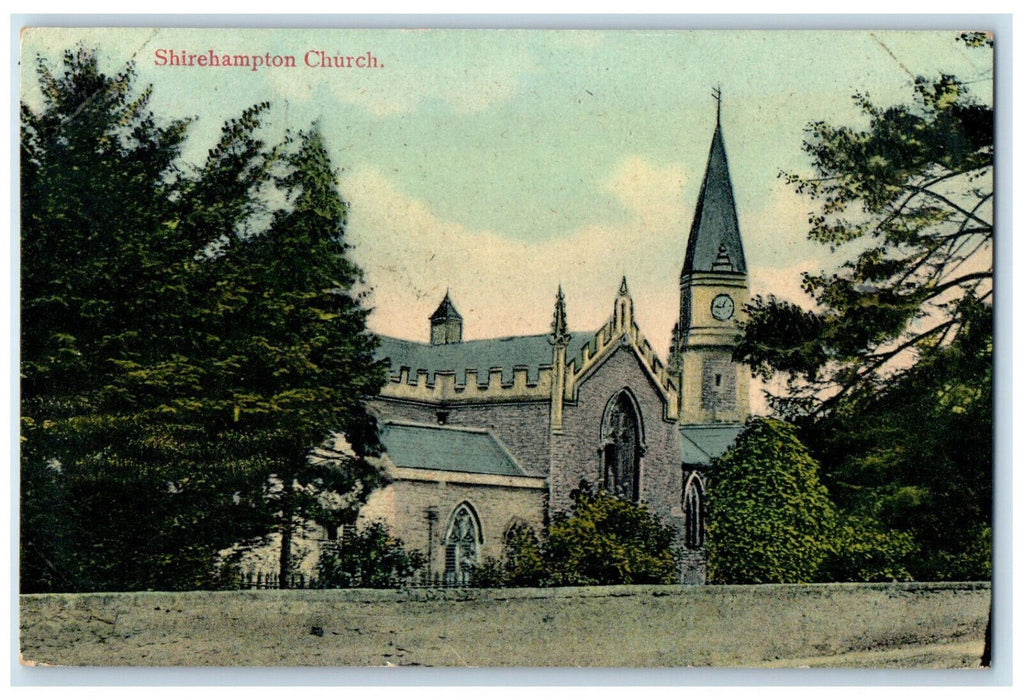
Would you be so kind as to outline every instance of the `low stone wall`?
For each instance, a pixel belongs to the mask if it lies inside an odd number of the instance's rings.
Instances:
[[[990,602],[988,583],[786,585],[782,586],[628,586],[539,589],[500,589],[285,591],[32,595],[20,597],[22,659],[31,664],[97,665],[356,666],[420,665],[441,666],[755,666],[805,658],[982,640]]]

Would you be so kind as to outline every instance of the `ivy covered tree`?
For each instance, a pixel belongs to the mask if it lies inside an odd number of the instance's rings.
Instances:
[[[342,228],[344,211],[321,140],[313,132],[271,148],[257,137],[267,105],[257,105],[226,123],[220,138],[199,168],[180,161],[188,120],[162,122],[148,107],[149,90],[135,91],[132,67],[112,76],[102,73],[94,53],[82,48],[65,53],[61,71],[39,61],[42,107],[22,106],[22,379],[21,578],[23,591],[210,587],[216,585],[216,552],[237,542],[267,534],[307,506],[311,516],[342,518],[376,481],[361,455],[376,444],[373,421],[353,407],[382,381],[356,286],[360,274],[347,260]],[[337,430],[348,436],[345,450],[326,442]],[[299,487],[306,500],[289,496]]]
[[[707,541],[708,579],[721,584],[799,583],[817,581],[820,568],[831,550],[835,521],[834,507],[818,477],[819,466],[799,440],[793,426],[774,419],[753,419],[733,447],[715,462],[711,473],[712,485],[707,498]]]

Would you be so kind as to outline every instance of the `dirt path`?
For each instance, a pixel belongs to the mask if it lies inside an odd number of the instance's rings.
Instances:
[[[674,667],[697,666],[799,666],[965,668],[979,660],[991,589],[984,584],[894,585],[884,586],[627,587],[501,591],[404,592],[384,591],[285,591],[22,596],[21,601],[22,656],[27,662],[58,665],[227,666],[563,666]]]

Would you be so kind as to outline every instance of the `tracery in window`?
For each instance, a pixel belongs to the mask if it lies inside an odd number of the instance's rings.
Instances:
[[[683,498],[683,510],[685,518],[685,544],[688,549],[701,549],[704,544],[704,512],[702,483],[696,475],[690,478],[685,490]]]
[[[634,401],[627,391],[623,390],[612,399],[605,411],[601,432],[602,448],[602,484],[606,490],[618,496],[634,501],[639,499],[640,459],[643,451],[640,417]]]
[[[473,572],[479,560],[480,540],[480,527],[476,515],[467,503],[462,503],[453,512],[445,539],[445,583],[463,585],[470,583]]]

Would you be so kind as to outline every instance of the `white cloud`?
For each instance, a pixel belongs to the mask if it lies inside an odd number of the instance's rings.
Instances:
[[[596,329],[610,316],[621,275],[629,275],[638,320],[659,353],[664,354],[677,312],[677,278],[684,248],[683,234],[677,227],[647,228],[640,218],[621,226],[589,225],[566,236],[536,243],[513,240],[492,231],[474,230],[437,216],[425,201],[402,194],[378,168],[362,168],[346,173],[341,188],[350,202],[349,239],[355,246],[353,256],[364,269],[373,289],[371,327],[379,333],[423,340],[428,337],[428,318],[448,288],[465,321],[465,335],[470,338],[544,332],[548,327],[558,284],[564,287],[572,329]]]
[[[679,225],[681,212],[680,197],[682,189],[690,179],[680,163],[673,163],[660,168],[636,154],[622,160],[609,178],[604,181],[603,186],[644,223],[654,225]]]

